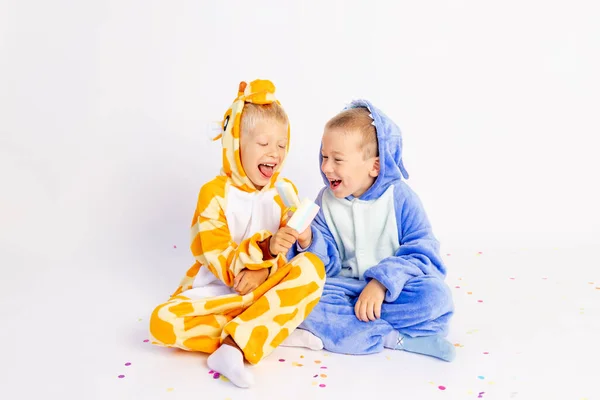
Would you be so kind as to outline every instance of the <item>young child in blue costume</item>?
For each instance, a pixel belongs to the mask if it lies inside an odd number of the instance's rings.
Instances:
[[[327,277],[321,300],[300,327],[312,333],[323,341],[324,348],[333,352],[349,354],[367,354],[379,352],[386,348],[407,351],[431,356],[447,361],[453,361],[455,354],[454,346],[445,339],[454,307],[449,287],[445,283],[446,268],[439,254],[439,246],[419,198],[401,178],[409,178],[402,161],[402,139],[398,126],[382,112],[366,100],[353,101],[347,108],[328,122],[323,135],[321,149],[321,170],[326,187],[321,190],[316,201],[321,208],[312,225],[312,237],[308,248],[295,247],[296,252],[310,251],[324,261]]]

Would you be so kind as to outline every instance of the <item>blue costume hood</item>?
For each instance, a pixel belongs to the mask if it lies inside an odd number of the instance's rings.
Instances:
[[[345,109],[364,107],[369,110],[375,126],[377,134],[380,168],[380,172],[374,183],[360,198],[362,200],[371,200],[379,198],[387,189],[391,184],[403,178],[407,180],[409,176],[403,164],[402,157],[402,141],[401,132],[398,126],[380,110],[373,106],[368,100],[354,100]],[[329,182],[325,175],[320,171],[325,185],[329,186]],[[323,160],[321,154],[319,160],[321,165]],[[349,199],[353,198],[352,194]]]

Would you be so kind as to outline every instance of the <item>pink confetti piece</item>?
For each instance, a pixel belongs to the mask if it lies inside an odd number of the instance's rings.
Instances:
[[[142,342],[147,343],[149,342],[149,339],[146,339]]]
[[[178,247],[175,245],[173,245],[173,248],[176,249]]]
[[[323,369],[327,369],[327,367],[326,366],[322,366],[319,368]]]
[[[483,303],[483,300],[479,300],[476,302],[480,303]]]
[[[118,378],[121,379],[125,377],[125,375],[118,375]]]
[[[318,386],[322,388],[326,387],[326,384],[321,384]]]
[[[127,366],[130,366],[131,364],[132,363],[128,362],[123,365]]]
[[[213,376],[213,379],[219,379],[220,375],[221,377],[220,373],[216,372]]]
[[[483,352],[484,355],[489,355],[489,352]]]
[[[485,394],[485,392],[479,392],[478,397],[479,398],[483,398],[483,394]]]
[[[316,374],[312,377],[315,378],[319,377],[318,376],[318,374]]]
[[[449,253],[445,254],[448,256],[451,256],[451,254]]]
[[[456,289],[459,289],[461,287],[459,286],[455,286]]]
[[[513,277],[508,278],[511,280],[515,280],[517,278]]]
[[[216,371],[211,370],[207,373],[212,374]]]
[[[280,359],[277,361],[281,362],[285,362],[285,359]]]
[[[441,385],[442,386],[438,386],[438,389],[443,391],[446,390],[446,387]]]
[[[480,251],[476,254],[480,255],[484,254]]]

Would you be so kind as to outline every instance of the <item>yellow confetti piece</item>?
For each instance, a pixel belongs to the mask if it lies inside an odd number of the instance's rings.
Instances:
[[[389,356],[385,356],[387,360],[391,360],[391,357]]]
[[[171,392],[174,391],[174,388],[169,388],[168,387],[167,392]]]
[[[466,393],[470,395],[474,393],[472,392],[474,391],[470,390]]]
[[[317,382],[313,381],[312,384],[314,386],[318,385],[317,384]]]
[[[229,380],[229,379],[222,375],[220,375],[219,379],[223,381],[228,382]]]
[[[322,362],[319,360],[315,360],[314,362],[315,364],[319,364]]]
[[[493,385],[496,383],[493,381],[488,382],[489,385]]]
[[[141,322],[143,319],[142,318],[138,318],[138,322]]]
[[[436,384],[432,381],[427,382],[431,385],[435,385]]]
[[[303,359],[305,357],[302,355],[300,355],[300,358]]]
[[[319,375],[323,378],[327,378],[327,376],[328,375],[324,374]]]

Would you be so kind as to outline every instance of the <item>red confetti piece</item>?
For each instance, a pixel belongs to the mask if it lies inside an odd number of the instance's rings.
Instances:
[[[478,303],[483,303],[483,300],[478,300]]]

